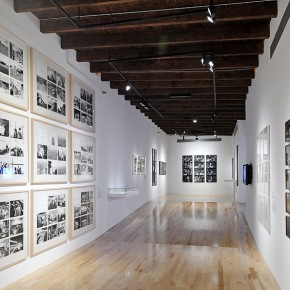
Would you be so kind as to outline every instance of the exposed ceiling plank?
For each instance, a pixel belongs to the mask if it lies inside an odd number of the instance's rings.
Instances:
[[[158,27],[167,28],[172,25],[199,24],[208,22],[206,18],[207,10],[205,6],[203,13],[190,9],[180,12],[157,12],[129,14],[115,15],[109,14],[106,16],[102,16],[97,9],[94,12],[91,8],[89,16],[77,8],[73,11],[67,11],[71,16],[75,17],[76,22],[81,26],[96,25],[89,28],[91,31],[96,30],[111,28],[115,26],[124,30],[138,28],[141,24],[143,28]],[[276,1],[261,3],[256,2],[242,5],[232,5],[216,7],[216,13],[218,16],[218,23],[230,21],[266,19],[270,19],[277,16],[277,4]],[[69,20],[62,17],[58,18],[46,19],[40,21],[40,29],[42,33],[57,33],[70,32],[85,31],[88,29],[84,28],[79,29]],[[81,11],[81,15],[78,14]]]
[[[105,37],[101,34],[76,32],[71,35],[65,35],[61,37],[61,47],[64,49],[79,49],[99,47],[123,47],[147,45],[159,44],[166,45],[172,43],[172,44],[185,43],[194,43],[230,41],[256,40],[268,38],[270,35],[269,24],[245,25],[236,25],[228,25],[203,28],[199,28],[184,30],[182,34],[179,29],[168,30],[165,34],[161,29],[159,32],[141,29],[133,34],[128,32],[126,33],[111,33],[109,36]]]

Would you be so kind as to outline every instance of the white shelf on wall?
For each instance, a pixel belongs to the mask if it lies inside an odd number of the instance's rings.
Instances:
[[[134,196],[139,194],[139,191],[138,187],[121,187],[117,188],[108,188],[108,197],[111,198],[119,198],[129,196]]]

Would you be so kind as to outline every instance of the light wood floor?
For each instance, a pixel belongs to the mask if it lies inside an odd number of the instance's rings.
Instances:
[[[4,289],[22,289],[36,290],[48,289],[55,290],[59,289],[64,290],[104,289],[113,290],[177,289],[182,290],[188,289],[201,290],[223,289],[234,290],[260,289],[267,290],[280,289],[256,247],[245,218],[245,207],[240,205],[236,206],[231,202],[224,202],[182,201],[170,197],[166,199],[162,198],[147,203],[131,215],[93,242],[51,265],[46,267],[10,286]]]

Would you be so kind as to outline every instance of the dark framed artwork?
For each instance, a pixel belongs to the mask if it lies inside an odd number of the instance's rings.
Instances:
[[[290,216],[286,216],[286,235],[289,239],[290,237]]]
[[[195,155],[194,158],[194,182],[197,183],[203,183],[205,180],[205,156],[203,155]]]
[[[157,149],[152,148],[152,186],[156,186],[157,184]]]
[[[69,192],[67,188],[61,189],[39,190],[33,191],[32,200],[32,210],[33,216],[32,220],[31,241],[31,249],[32,255],[36,255],[63,243],[67,241],[68,237],[69,222],[68,215],[68,202]]]
[[[290,169],[286,169],[285,172],[285,177],[286,189],[290,189]]]
[[[211,183],[217,182],[217,155],[206,155],[206,182]]]
[[[290,213],[290,193],[288,192],[286,192],[285,195],[285,205],[286,211],[289,215]]]
[[[28,198],[29,192],[12,192],[10,193],[0,193],[0,271],[23,260],[28,256],[28,249],[29,251],[28,242],[28,212]]]
[[[22,109],[27,110],[29,101],[28,84],[28,45],[8,32],[0,28],[0,101],[9,105]]]
[[[87,85],[75,77],[71,75],[71,89],[73,101],[71,103],[71,123],[74,127],[85,130],[92,133],[95,131],[95,109],[94,111],[95,103],[95,91]]]
[[[192,172],[193,166],[193,156],[191,155],[183,155],[182,158],[182,181],[188,183],[192,182],[193,180]]]
[[[285,142],[290,142],[290,118],[289,120],[285,122]]]
[[[4,184],[8,184],[27,183],[29,178],[29,160],[28,156],[29,152],[28,146],[29,142],[29,128],[28,118],[17,114],[9,113],[8,111],[4,111],[0,110],[0,186]]]
[[[159,175],[166,175],[166,162],[159,161]]]
[[[77,187],[71,189],[71,216],[70,214],[71,221],[70,236],[70,240],[89,231],[95,228],[95,215],[94,211],[95,207],[95,186],[88,186],[86,187]]]
[[[285,165],[290,165],[290,145],[286,145],[285,148]]]

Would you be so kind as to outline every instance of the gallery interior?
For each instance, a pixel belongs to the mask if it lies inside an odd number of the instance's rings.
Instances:
[[[2,0],[0,12],[0,288],[9,289],[289,289],[290,233],[290,63],[290,1],[286,0],[200,0],[196,1],[76,0]]]

